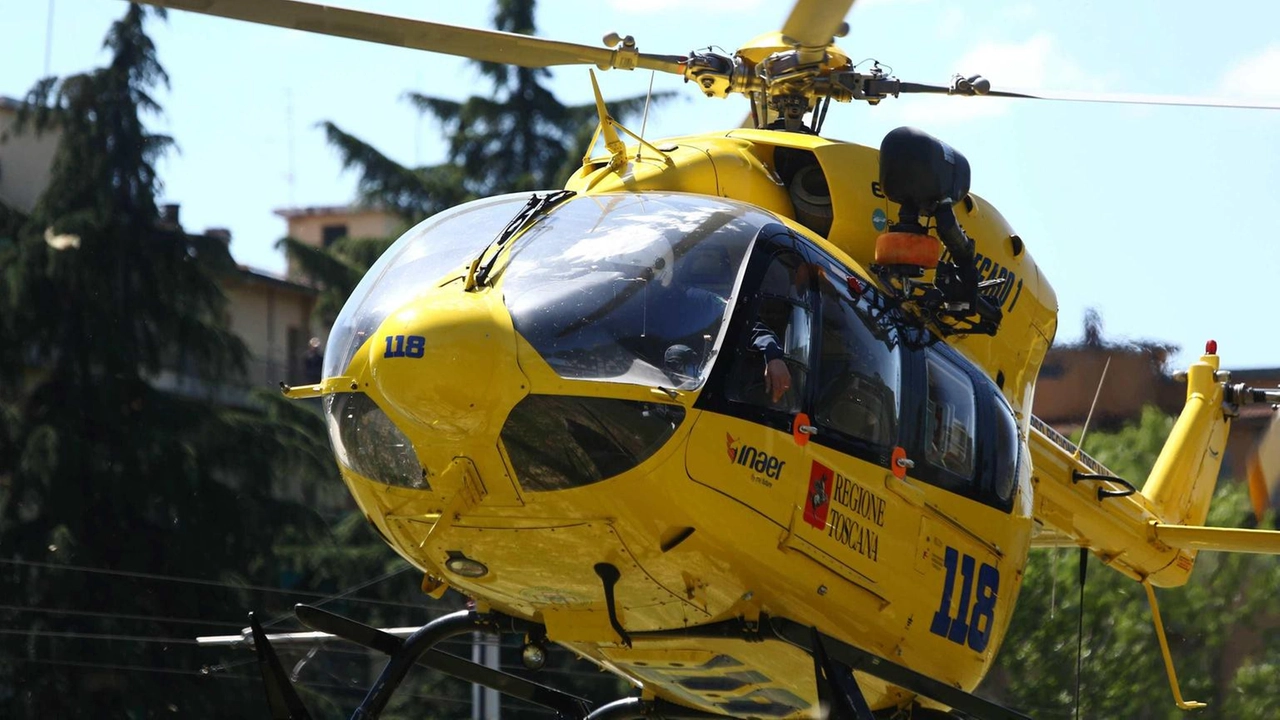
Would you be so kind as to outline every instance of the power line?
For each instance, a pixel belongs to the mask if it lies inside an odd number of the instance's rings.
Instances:
[[[70,631],[0,629],[0,635],[55,638],[66,639],[128,642],[158,644],[171,644],[193,646],[201,646],[195,639],[109,633],[93,633]],[[607,675],[604,671],[593,672],[568,668],[549,668],[538,671],[551,675],[597,679]],[[233,662],[209,667],[212,667],[217,674],[229,674],[224,671],[256,662],[256,658],[247,658]],[[368,651],[329,646],[324,648],[326,652],[343,655],[368,656]],[[460,640],[446,640],[441,645],[462,648],[469,648],[469,642]],[[200,671],[183,671],[196,674],[210,674]]]
[[[0,629],[0,635],[85,640],[112,641],[174,645],[201,646],[199,642],[193,639],[108,633],[91,633],[71,631],[53,631],[36,629],[22,630]],[[582,670],[551,668],[545,668],[539,671],[543,673],[596,679],[602,677],[603,672],[590,672]],[[229,675],[226,670],[256,662],[256,657],[220,665],[212,666],[213,672],[193,671],[183,671],[194,674],[208,674]],[[337,654],[359,656],[369,656],[367,651],[334,647],[326,647],[324,651]],[[451,644],[466,647],[465,641],[447,641],[441,644]]]
[[[146,672],[237,680],[257,683],[262,681],[259,676],[244,674],[224,674],[210,675],[201,671],[188,670],[150,666],[126,665],[31,658],[16,658],[20,662],[33,664],[63,666],[87,669],[112,670],[124,670],[132,672]],[[308,681],[300,681],[294,684],[312,688],[331,689],[362,694],[368,693],[366,688],[329,683],[323,683]],[[429,695],[409,693],[404,696],[418,699],[448,702],[460,704],[470,704],[471,700],[440,695]]]
[[[621,677],[602,669],[593,670],[569,668],[545,667],[536,671],[536,674],[555,675],[593,680],[610,679],[622,679]],[[316,641],[323,646],[323,652],[345,655],[371,657],[369,649],[357,649],[346,646],[355,644],[337,637]],[[481,641],[475,642],[456,638],[443,640],[436,648],[443,651],[453,650],[457,651],[470,650],[471,644],[497,645],[501,647],[500,641]],[[257,662],[257,656],[253,656],[207,667],[214,673],[220,673]],[[504,663],[502,668],[520,670],[519,665]],[[453,651],[453,655],[466,659],[466,653]],[[521,675],[527,679],[536,680],[536,676]]]
[[[89,573],[161,581],[183,583],[237,590],[249,590],[279,594],[329,599],[330,596],[317,592],[301,590],[291,590],[275,587],[247,584],[241,585],[195,578],[140,572],[116,570],[75,565],[61,564],[5,558],[0,558],[0,564]],[[357,597],[347,597],[347,601],[423,610],[430,609],[423,605],[404,603]]]
[[[35,658],[12,658],[18,662],[32,664],[65,666],[91,669],[120,670],[135,672],[145,672],[208,677],[208,673],[196,670],[150,666],[128,665],[101,663],[95,663],[67,660],[58,660]],[[257,676],[249,675],[226,674],[218,676],[230,679],[253,680],[260,680]]]
[[[143,636],[96,633],[85,633],[70,631],[18,630],[0,629],[0,635],[90,640],[127,641],[132,642],[188,645],[198,646],[199,642],[195,639],[171,638],[156,636]]]
[[[385,573],[377,577],[358,584],[336,594],[327,597],[313,604],[314,608],[336,600],[345,598],[355,592],[400,574],[413,567],[405,563],[402,567]],[[293,613],[284,613],[262,624],[264,628],[272,626],[282,621],[293,617]]]
[[[44,614],[91,617],[95,618],[133,620],[152,622],[165,622],[233,628],[241,628],[243,624],[200,619],[167,617],[163,616],[130,614],[44,607],[24,606],[0,605],[0,611],[26,612]]]

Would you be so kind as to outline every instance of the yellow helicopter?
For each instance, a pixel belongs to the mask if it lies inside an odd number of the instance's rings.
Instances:
[[[297,614],[310,627],[383,651],[391,659],[354,717],[375,718],[416,661],[580,718],[830,717],[1025,717],[972,694],[1005,639],[1031,547],[1082,546],[1146,588],[1176,702],[1184,707],[1152,589],[1186,583],[1200,549],[1280,554],[1280,533],[1203,527],[1233,414],[1244,403],[1280,403],[1280,392],[1229,383],[1212,342],[1186,372],[1187,404],[1143,489],[1116,477],[1030,413],[1037,372],[1058,328],[1055,293],[1022,240],[992,205],[969,190],[969,163],[955,148],[911,127],[889,132],[878,150],[819,136],[830,102],[877,102],[906,93],[1010,96],[976,75],[941,87],[900,81],[879,67],[859,71],[835,43],[852,2],[799,1],[781,30],[761,36],[731,54],[707,50],[679,56],[641,54],[632,38],[613,35],[599,48],[280,0],[163,0],[160,6],[530,67],[575,64],[679,74],[708,96],[746,95],[752,110],[744,128],[657,141],[646,141],[615,122],[596,89],[604,154],[588,156],[563,190],[482,199],[434,216],[403,235],[366,275],[332,328],[319,385],[285,388],[288,397],[322,397],[337,463],[356,502],[389,545],[424,573],[423,591],[438,596],[450,587],[474,599],[474,609],[445,616],[402,637],[302,605]],[[531,666],[553,642],[634,683],[641,695],[592,709],[566,693],[433,651],[441,639],[476,631],[520,633]],[[308,717],[259,624],[252,628],[275,717]]]

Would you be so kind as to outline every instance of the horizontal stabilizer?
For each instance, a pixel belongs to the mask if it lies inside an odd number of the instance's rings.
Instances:
[[[1151,527],[1154,540],[1175,549],[1266,554],[1280,554],[1280,531],[1274,531],[1196,526],[1184,526],[1153,523]]]

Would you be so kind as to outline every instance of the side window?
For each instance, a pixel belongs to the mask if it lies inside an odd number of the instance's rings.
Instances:
[[[990,489],[992,500],[1001,507],[1007,507],[1011,505],[1017,479],[1017,473],[1021,450],[1016,420],[1011,409],[993,389],[991,403],[994,409],[995,420],[993,424],[996,446],[995,461],[993,465]]]
[[[869,302],[873,290],[853,280],[859,296],[853,297],[847,272],[833,266],[824,270],[818,284],[821,309],[820,349],[814,416],[824,438],[828,430],[844,438],[883,449],[896,446],[900,402],[901,362],[894,329],[889,323],[877,323]]]
[[[799,412],[810,372],[811,330],[810,298],[814,271],[799,252],[774,246],[768,250],[771,254],[754,302],[749,305],[750,314],[736,348],[729,348],[735,353],[725,392],[727,399],[774,410]],[[766,387],[765,370],[767,363],[775,358],[784,362],[790,377],[790,388],[776,402]]]
[[[942,357],[929,353],[926,358],[927,391],[924,442],[925,459],[933,468],[941,469],[967,480],[973,480],[975,465],[975,389],[969,376]]]

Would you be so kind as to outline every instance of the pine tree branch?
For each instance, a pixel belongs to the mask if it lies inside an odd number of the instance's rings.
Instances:
[[[408,221],[416,221],[470,198],[457,175],[446,167],[408,168],[388,158],[370,145],[341,130],[331,122],[324,122],[320,124],[325,130],[330,144],[337,148],[342,157],[344,169],[354,169],[360,172],[358,187],[361,197],[367,203],[387,208]]]

